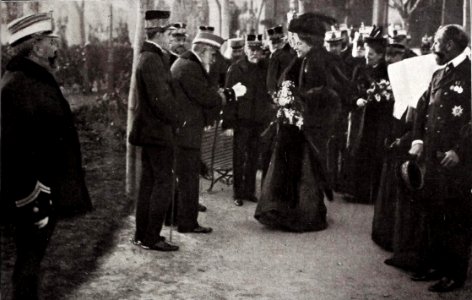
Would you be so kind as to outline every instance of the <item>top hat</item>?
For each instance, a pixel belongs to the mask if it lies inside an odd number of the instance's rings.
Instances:
[[[12,47],[13,46],[20,43],[35,35],[55,37],[57,38],[57,35],[53,34],[54,28],[54,22],[52,16],[52,12],[47,13],[38,13],[25,16],[14,20],[7,25],[7,28],[10,34],[9,43]]]
[[[186,27],[186,23],[178,22],[171,25],[172,29],[171,34],[173,36],[187,36]]]
[[[229,42],[230,47],[233,49],[239,49],[243,47],[244,47],[245,43],[244,39],[240,38],[232,38],[228,40]]]
[[[412,160],[408,160],[401,165],[400,172],[401,177],[407,188],[413,191],[416,191],[422,189],[424,185],[424,168],[417,163],[416,161]]]
[[[171,29],[172,27],[168,22],[169,17],[170,19],[170,11],[156,10],[149,10],[145,12],[145,29],[148,30],[156,30],[162,32],[166,31],[167,29]]]
[[[224,39],[219,36],[209,32],[198,32],[192,43],[194,44],[199,43],[205,44],[219,49],[225,41]]]
[[[268,35],[270,40],[275,41],[279,40],[284,37],[283,29],[282,25],[278,25],[274,27],[268,29],[267,32]]]
[[[327,27],[336,23],[336,21],[334,18],[320,14],[310,12],[301,15],[291,20],[288,27],[288,31],[301,34],[305,34],[324,37],[327,30]]]
[[[262,35],[260,34],[257,35],[253,34],[248,34],[246,37],[246,44],[248,47],[255,48],[259,47],[260,49],[262,46]]]
[[[202,32],[208,32],[213,33],[215,29],[213,26],[209,26],[203,25],[201,26],[199,26],[199,31]]]

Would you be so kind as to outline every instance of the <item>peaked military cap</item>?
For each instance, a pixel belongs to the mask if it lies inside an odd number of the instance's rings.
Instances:
[[[209,26],[203,25],[201,26],[199,26],[199,31],[202,32],[208,32],[213,33],[215,29],[213,26]]]
[[[217,35],[209,32],[199,32],[194,39],[192,43],[194,44],[199,43],[205,44],[211,46],[218,48],[220,48],[225,41],[226,40]]]
[[[229,42],[230,47],[234,49],[239,49],[243,47],[244,47],[245,43],[244,39],[240,38],[232,38],[228,40]]]
[[[52,12],[47,13],[38,13],[25,16],[14,20],[7,25],[7,29],[10,34],[9,44],[13,46],[18,44],[26,40],[35,35],[47,36],[54,37],[59,37],[53,34],[54,28],[54,22],[52,16]]]
[[[186,23],[180,22],[176,22],[178,23],[174,23],[171,25],[173,29],[172,28],[171,35],[176,36],[187,36],[186,25]]]
[[[262,35],[260,34],[257,35],[253,34],[248,34],[246,37],[246,45],[249,47],[262,47]]]
[[[283,29],[282,25],[278,25],[274,27],[268,29],[267,32],[268,35],[270,40],[277,40],[282,38],[283,37],[284,37]]]
[[[170,24],[169,25],[168,20],[170,17],[170,11],[158,10],[149,10],[145,12],[145,29],[148,30],[156,30],[162,32],[163,32],[168,29],[172,28]]]

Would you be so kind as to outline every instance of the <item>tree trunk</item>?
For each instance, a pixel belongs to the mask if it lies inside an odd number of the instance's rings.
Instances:
[[[133,43],[133,59],[131,79],[128,100],[127,132],[126,176],[126,194],[130,196],[135,196],[138,186],[138,182],[141,171],[140,160],[140,149],[128,143],[128,138],[135,114],[136,106],[136,80],[135,76],[139,55],[144,38],[144,16],[146,9],[153,8],[153,0],[141,0],[137,2],[137,7],[135,35]]]
[[[226,38],[228,38],[230,34],[230,26],[231,20],[229,6],[229,0],[221,0],[222,19],[221,17],[222,24],[221,37]]]
[[[441,15],[441,24],[440,24],[441,26],[444,25],[445,21],[446,4],[446,0],[442,0]]]
[[[113,5],[111,1],[109,8],[109,31],[108,52],[108,57],[107,61],[108,65],[107,76],[108,81],[107,84],[107,91],[109,96],[112,96],[114,93],[114,61],[113,44],[114,46],[113,37]]]
[[[81,47],[85,48],[86,42],[85,28],[86,24],[85,23],[85,2],[86,1],[82,0],[80,4],[78,2],[74,2],[76,8],[79,16],[79,25],[80,39],[80,43]],[[81,70],[83,82],[83,88],[86,93],[90,93],[90,86],[88,74],[88,64],[87,55],[85,61],[83,65]]]
[[[374,0],[373,7],[373,15],[372,24],[379,26],[383,26],[384,30],[388,28],[388,1],[386,0]]]

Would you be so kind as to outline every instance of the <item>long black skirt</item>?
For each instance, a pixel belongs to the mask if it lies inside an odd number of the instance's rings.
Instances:
[[[327,211],[324,201],[324,195],[322,186],[318,181],[321,170],[317,169],[311,146],[306,140],[302,131],[291,125],[280,125],[277,133],[269,167],[262,186],[261,196],[256,209],[255,218],[261,223],[270,227],[297,232],[322,230],[327,227],[326,216]]]

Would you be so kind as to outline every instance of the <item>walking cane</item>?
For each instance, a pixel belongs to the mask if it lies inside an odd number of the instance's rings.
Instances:
[[[175,144],[173,147],[174,153],[173,152],[172,173],[172,184],[171,189],[172,187],[171,200],[171,218],[170,223],[169,242],[173,243],[172,242],[173,232],[174,223],[174,219],[175,201],[176,189],[178,186],[178,177],[176,173],[177,163],[177,147]]]

